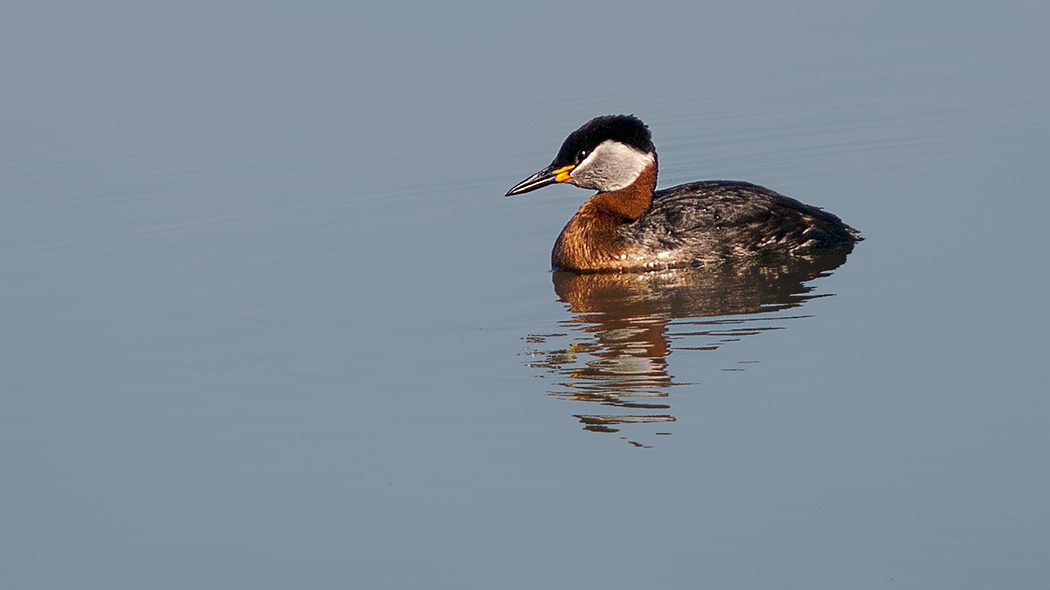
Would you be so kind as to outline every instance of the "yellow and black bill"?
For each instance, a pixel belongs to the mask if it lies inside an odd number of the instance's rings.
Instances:
[[[562,166],[557,168],[553,164],[517,184],[506,193],[506,196],[513,196],[529,192],[555,183],[566,182],[571,178],[570,173],[575,167],[575,165]]]

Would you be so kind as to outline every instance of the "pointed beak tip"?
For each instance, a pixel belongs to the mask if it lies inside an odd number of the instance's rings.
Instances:
[[[550,167],[549,167],[533,175],[514,186],[507,192],[505,196],[514,196],[526,193],[558,182]]]

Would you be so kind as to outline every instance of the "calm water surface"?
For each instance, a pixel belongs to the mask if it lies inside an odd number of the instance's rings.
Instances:
[[[114,3],[3,6],[0,16],[0,474],[0,586],[15,588],[1042,588],[1047,580],[1050,382],[1045,233],[1050,132],[1048,13],[1039,3],[844,6],[816,1],[801,6],[669,3],[596,7],[583,3],[286,6],[268,1],[158,6]],[[704,178],[749,180],[834,212],[866,236],[850,256],[769,264],[726,264],[685,272],[588,278],[548,270],[553,239],[587,194],[565,186],[506,200],[505,190],[552,159],[564,136],[594,115],[633,112],[650,125],[661,157],[661,187]]]

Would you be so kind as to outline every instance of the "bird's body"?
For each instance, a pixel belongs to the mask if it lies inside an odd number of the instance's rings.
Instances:
[[[713,260],[766,255],[798,255],[816,251],[849,249],[860,239],[859,234],[834,215],[751,183],[732,181],[701,181],[655,191],[657,168],[656,153],[646,126],[634,117],[614,116],[593,119],[567,138],[553,164],[512,188],[507,195],[521,194],[560,181],[599,191],[568,222],[555,244],[551,257],[554,269],[582,272],[624,272],[685,267]]]

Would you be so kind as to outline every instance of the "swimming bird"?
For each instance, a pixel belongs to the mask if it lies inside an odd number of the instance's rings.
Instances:
[[[823,251],[850,251],[861,235],[832,214],[752,183],[737,181],[699,181],[656,191],[658,163],[649,128],[635,116],[615,115],[594,118],[569,135],[550,165],[511,188],[506,196],[523,194],[559,182],[597,191],[571,218],[556,241],[552,253],[552,268],[580,272],[631,272],[694,266],[709,261],[768,255],[803,255]]]

